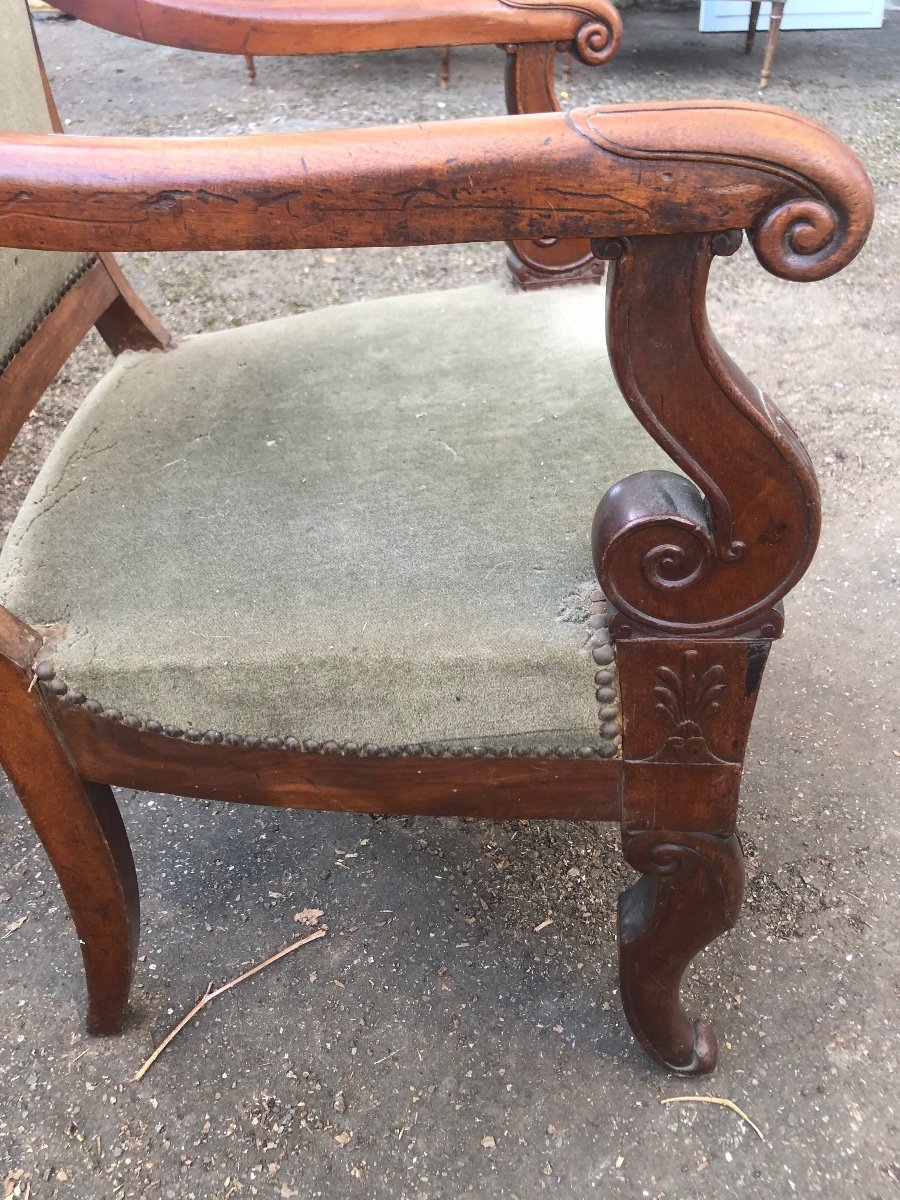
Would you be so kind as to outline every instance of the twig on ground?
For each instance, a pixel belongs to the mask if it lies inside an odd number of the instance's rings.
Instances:
[[[159,1057],[182,1029],[212,1000],[303,946],[326,935],[327,930],[322,928],[303,938],[299,939],[215,990],[211,982],[202,997],[177,1025],[169,1033],[144,1062],[131,1081],[139,1082]]]
[[[679,1102],[691,1102],[708,1103],[726,1107],[733,1111],[753,1129],[761,1141],[765,1142],[765,1137],[760,1129],[741,1108],[728,1098],[703,1095],[696,1095],[692,1096],[680,1096],[664,1098],[660,1101],[664,1105]]]

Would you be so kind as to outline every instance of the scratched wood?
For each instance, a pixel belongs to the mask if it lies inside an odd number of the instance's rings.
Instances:
[[[851,151],[815,122],[763,106],[721,102],[683,102],[669,105],[613,106],[537,115],[330,132],[204,139],[154,139],[6,135],[0,138],[0,239],[4,245],[57,250],[188,250],[391,245],[551,237],[618,237],[748,229],[760,262],[776,275],[805,280],[822,278],[845,266],[864,244],[872,215],[872,191],[863,168]]]

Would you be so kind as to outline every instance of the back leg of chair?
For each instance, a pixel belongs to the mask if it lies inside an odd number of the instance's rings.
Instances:
[[[139,906],[135,869],[126,832],[110,787],[82,781],[59,735],[32,671],[25,628],[0,609],[0,759],[44,847],[59,880],[81,944],[88,994],[87,1030],[93,1035],[114,1034],[122,1030],[138,944]]]

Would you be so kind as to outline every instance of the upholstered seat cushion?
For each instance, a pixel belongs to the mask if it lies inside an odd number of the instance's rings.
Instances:
[[[602,690],[599,719],[586,600],[593,583],[588,533],[596,504],[613,479],[665,461],[627,409],[613,381],[604,346],[602,289],[584,288],[512,295],[496,285],[361,303],[192,338],[169,353],[125,354],[83,403],[40,474],[0,556],[1,602],[31,624],[65,627],[52,659],[59,678],[105,707],[186,729],[399,747],[408,743],[497,747],[590,746],[611,754],[610,684]]]

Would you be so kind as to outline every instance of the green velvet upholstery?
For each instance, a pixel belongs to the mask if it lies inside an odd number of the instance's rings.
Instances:
[[[600,746],[585,599],[594,582],[588,538],[594,509],[609,483],[640,468],[671,465],[636,422],[618,393],[605,353],[603,289],[588,287],[513,295],[494,285],[355,304],[190,339],[170,353],[125,354],[79,409],[35,483],[0,556],[0,600],[33,625],[63,624],[67,632],[53,659],[59,677],[108,708],[203,731],[396,745]]]
[[[7,132],[50,132],[52,127],[44,92],[25,0],[0,0],[0,130]],[[5,358],[42,308],[53,301],[69,276],[84,259],[83,255],[0,248],[0,369]]]

